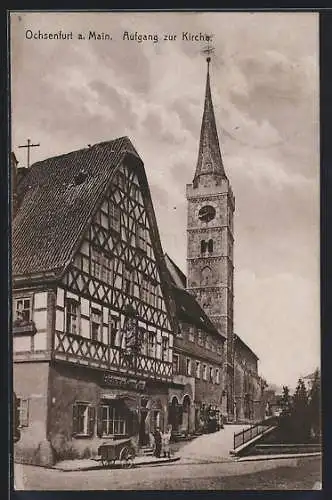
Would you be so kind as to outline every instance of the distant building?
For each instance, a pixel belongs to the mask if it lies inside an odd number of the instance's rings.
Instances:
[[[177,317],[179,324],[179,333],[174,337],[173,356],[173,366],[174,380],[185,385],[187,395],[178,390],[172,389],[172,407],[169,414],[176,414],[177,407],[182,412],[186,412],[184,417],[174,423],[172,420],[173,428],[191,432],[200,430],[204,425],[209,414],[214,414],[219,423],[222,416],[227,417],[224,377],[223,372],[225,339],[218,331],[210,319],[192,295],[186,289],[186,277],[167,254],[165,260],[170,273],[173,286],[172,293],[176,305]],[[185,404],[181,405],[182,400]]]
[[[258,373],[258,357],[238,335],[234,335],[234,384],[236,421],[242,422],[258,421],[264,419],[265,408],[262,400],[263,392],[263,382]]]

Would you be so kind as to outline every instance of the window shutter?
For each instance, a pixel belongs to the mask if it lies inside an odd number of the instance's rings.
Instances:
[[[98,437],[102,437],[102,407],[100,406],[98,406],[97,411],[97,435]]]
[[[75,437],[76,433],[77,435],[79,430],[78,428],[78,424],[79,408],[77,404],[74,404],[73,407],[73,415],[72,426],[73,430],[72,432]]]
[[[95,407],[89,406],[88,409],[88,435],[91,436],[94,434],[95,413]]]

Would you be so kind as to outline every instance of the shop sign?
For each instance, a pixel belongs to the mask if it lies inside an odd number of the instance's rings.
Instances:
[[[135,378],[123,377],[115,376],[107,372],[103,372],[103,384],[108,386],[115,387],[119,387],[123,389],[127,389],[139,391],[145,391],[146,387],[146,382]]]

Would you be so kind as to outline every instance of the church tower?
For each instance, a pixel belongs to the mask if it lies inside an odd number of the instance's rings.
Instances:
[[[210,57],[207,57],[207,73],[204,108],[196,169],[192,184],[188,184],[186,192],[188,205],[187,230],[187,290],[194,295],[202,307],[212,320],[222,336],[226,339],[224,354],[224,388],[226,396],[226,400],[223,405],[229,419],[233,419],[234,409],[233,329],[233,247],[234,243],[233,230],[233,221],[235,202],[231,186],[224,169],[223,161],[220,149],[210,88]]]

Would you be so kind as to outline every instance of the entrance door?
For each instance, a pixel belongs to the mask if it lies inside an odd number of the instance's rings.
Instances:
[[[190,400],[189,396],[186,395],[183,400],[183,413],[182,424],[182,428],[185,432],[189,432],[190,424]]]
[[[146,431],[146,418],[148,413],[148,409],[141,409],[140,413],[139,432],[139,444],[140,446],[144,446],[148,444],[149,442],[149,436],[147,432]]]

